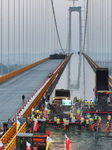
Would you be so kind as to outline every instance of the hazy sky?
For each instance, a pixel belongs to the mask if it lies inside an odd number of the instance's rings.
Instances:
[[[57,22],[60,34],[60,36],[62,43],[63,47],[66,48],[68,31],[68,18],[69,20],[68,11],[69,7],[73,7],[73,1],[69,0],[53,0],[56,13]],[[72,49],[76,49],[80,50],[78,49],[79,47],[79,28],[78,30],[79,26],[79,20],[78,16],[79,17],[77,12],[75,12],[74,14],[73,12],[72,19],[72,35],[76,35],[72,37]],[[84,0],[78,0],[80,1],[76,1],[75,4],[76,7],[80,6],[84,6]]]

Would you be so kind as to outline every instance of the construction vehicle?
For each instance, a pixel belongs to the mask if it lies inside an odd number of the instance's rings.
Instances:
[[[69,111],[72,105],[72,101],[70,99],[70,90],[66,89],[56,89],[55,92],[55,97],[52,98],[52,102],[54,107],[55,107],[56,113],[58,113],[58,115],[60,111],[60,114],[66,113],[68,111]]]
[[[38,119],[38,129],[37,131],[33,131],[34,123],[34,121],[31,122],[31,125],[27,127],[27,131],[24,133],[19,133],[17,134],[16,143],[16,150],[23,150],[27,149],[27,141],[30,145],[31,150],[45,150],[46,148],[47,140],[47,136],[49,136],[50,132],[51,131],[46,131],[46,123],[45,119]]]
[[[110,99],[110,94],[111,96],[112,92],[109,88],[109,83],[108,78],[109,80],[108,73],[108,68],[97,68],[96,71],[96,76],[95,83],[94,94],[96,98],[96,103],[94,108],[92,112],[91,111],[90,109],[85,110],[85,113],[91,112],[92,113],[112,113],[112,107],[111,102],[112,101],[108,102],[108,99]]]

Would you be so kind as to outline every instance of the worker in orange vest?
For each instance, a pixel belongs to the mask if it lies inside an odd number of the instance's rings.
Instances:
[[[110,122],[108,120],[106,126],[106,131],[109,132],[111,132],[110,127]]]
[[[63,123],[64,129],[62,130],[66,130],[66,123],[65,125],[66,118],[63,118]]]
[[[111,121],[111,116],[112,115],[108,114],[107,119],[107,121]]]

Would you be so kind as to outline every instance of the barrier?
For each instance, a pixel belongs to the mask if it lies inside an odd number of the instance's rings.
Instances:
[[[1,137],[0,141],[1,141],[3,145],[3,149],[5,146],[15,133],[16,132],[16,128],[17,124],[16,121],[9,130],[8,128],[8,131]]]
[[[59,67],[55,73],[53,74],[48,82],[38,95],[35,99],[26,110],[23,114],[23,117],[28,117],[31,113],[32,108],[36,108],[35,107],[39,102],[43,96],[46,91],[54,80],[56,76],[64,65],[71,55],[70,55],[65,59],[64,59]]]
[[[12,72],[4,75],[0,77],[0,83],[9,79],[27,70],[45,61],[49,59],[51,57],[48,57],[39,61],[29,65],[19,69]]]
[[[88,55],[84,53],[83,54],[92,68],[94,72],[96,72],[96,68],[100,68]],[[112,91],[112,80],[109,76],[108,78],[109,82],[109,86]]]
[[[3,149],[6,150],[13,150],[15,145],[16,145],[16,139],[17,133],[24,133],[26,130],[26,122],[24,122],[20,129],[18,131],[14,136],[10,142],[11,143],[7,144],[7,146]]]
[[[17,124],[16,121],[11,128],[4,134],[0,140],[0,142],[1,140],[3,144],[3,148],[6,150],[13,150],[15,145],[16,145],[16,139],[17,133],[21,133],[25,132],[26,130],[26,122],[24,123],[23,124],[19,130],[17,131],[19,132],[16,132],[16,128]],[[54,74],[53,74],[48,82],[42,90],[31,104],[24,113],[23,116],[24,117],[28,117],[31,112],[32,108],[34,108],[38,103],[43,96],[46,91],[49,87],[50,85],[54,80],[56,76],[64,65],[71,55],[70,55],[65,59],[64,60]],[[11,140],[10,143],[9,142],[8,144],[9,140]]]

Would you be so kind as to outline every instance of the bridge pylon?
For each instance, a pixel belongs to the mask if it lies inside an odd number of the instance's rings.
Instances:
[[[82,52],[82,25],[81,12],[81,7],[69,7],[69,29],[68,42],[68,51],[70,54],[71,46],[71,18],[72,12],[77,11],[75,12],[79,12],[79,51]]]

